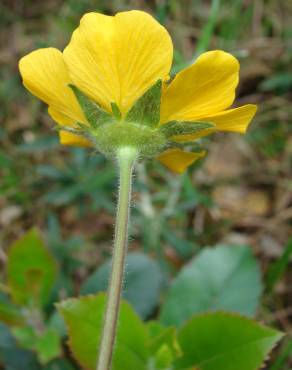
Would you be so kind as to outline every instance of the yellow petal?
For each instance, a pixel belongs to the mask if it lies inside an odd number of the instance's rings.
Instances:
[[[71,41],[64,51],[64,57],[74,84],[90,97],[96,101],[109,111],[111,110],[110,103],[115,102],[123,113],[127,112],[137,99],[160,78],[166,80],[171,66],[173,49],[170,37],[166,30],[151,16],[144,12],[136,10],[117,14],[113,17],[97,13],[88,13],[82,17],[79,28],[73,34]]]
[[[75,126],[74,125],[76,121],[65,115],[61,113],[57,110],[55,109],[51,106],[49,106],[48,111],[49,114],[53,120],[61,125],[71,126]]]
[[[215,114],[227,108],[233,103],[235,96],[235,89],[238,83],[239,73],[239,64],[236,58],[229,54],[219,50],[204,53],[198,58],[194,64],[177,74],[174,79],[163,93],[161,109],[161,123],[173,120],[195,120],[205,116]]]
[[[226,131],[237,132],[243,134],[246,132],[249,124],[253,118],[257,110],[257,106],[252,104],[248,104],[238,108],[230,109],[211,116],[207,116],[200,120],[211,122],[216,124],[216,130],[222,131]]]
[[[81,147],[92,147],[92,143],[90,141],[79,135],[75,135],[66,131],[59,131],[60,144],[65,145],[69,146],[69,145]],[[75,125],[75,121],[71,119],[57,111],[56,111],[51,107],[49,107],[48,112],[53,119],[58,123],[61,125],[69,126],[73,126]]]
[[[92,143],[88,140],[81,136],[73,134],[69,132],[65,131],[60,131],[59,135],[60,139],[60,143],[63,145],[75,146],[82,147],[92,147]]]
[[[181,150],[177,148],[173,148],[175,149],[170,149],[164,152],[158,156],[158,160],[172,171],[180,174],[184,172],[188,166],[189,166],[193,163],[198,159],[203,157],[205,154],[205,152],[196,153],[186,152]]]
[[[62,116],[64,120],[75,122],[77,121],[87,123],[74,95],[68,85],[71,81],[61,53],[58,49],[52,48],[45,48],[36,50],[25,56],[20,60],[19,65],[20,72],[22,76],[24,86],[34,95],[49,105],[51,116]]]
[[[212,116],[207,116],[200,119],[200,120],[214,123],[216,126],[214,129],[206,130],[200,132],[196,134],[190,135],[177,136],[175,139],[178,142],[182,142],[187,141],[194,140],[207,135],[214,132],[219,131],[224,131],[237,132],[243,134],[245,133],[247,129],[249,124],[254,116],[257,110],[257,105],[248,104],[241,107],[228,110],[224,111]]]

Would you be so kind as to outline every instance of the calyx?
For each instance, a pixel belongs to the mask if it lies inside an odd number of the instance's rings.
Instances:
[[[60,130],[67,131],[74,134],[82,136],[93,143],[91,144],[107,157],[115,157],[118,149],[125,147],[132,147],[137,149],[139,153],[139,158],[150,158],[155,156],[169,148],[183,146],[182,140],[177,139],[193,135],[205,130],[209,131],[215,129],[214,123],[197,121],[193,122],[170,121],[164,124],[160,124],[160,109],[162,81],[158,80],[154,85],[141,96],[123,118],[118,106],[115,102],[111,103],[112,111],[111,113],[105,110],[90,99],[74,85],[69,85],[75,95],[78,102],[83,112],[88,124],[76,123],[76,127],[59,126]],[[189,139],[187,144],[190,144]]]

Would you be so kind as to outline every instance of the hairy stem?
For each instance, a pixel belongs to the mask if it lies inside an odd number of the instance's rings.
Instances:
[[[120,303],[123,281],[124,268],[128,242],[128,224],[131,195],[132,177],[134,164],[138,154],[136,149],[131,147],[123,147],[118,150],[117,157],[119,167],[120,181],[116,222],[113,254],[111,276],[109,285],[107,302],[104,320],[104,325],[99,348],[99,356],[97,364],[97,370],[110,370],[111,366],[114,345],[115,343],[116,332],[119,313]]]

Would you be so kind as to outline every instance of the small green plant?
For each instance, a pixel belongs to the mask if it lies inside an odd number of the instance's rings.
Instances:
[[[0,303],[0,320],[8,325],[11,329],[12,333],[20,347],[29,350],[36,352],[39,362],[45,364],[62,354],[60,333],[54,325],[54,321],[51,317],[47,315],[45,309],[50,300],[50,296],[57,277],[57,264],[50,252],[45,246],[41,238],[39,233],[36,229],[32,229],[10,247],[7,262],[7,278],[2,287],[2,292]]]
[[[170,287],[165,287],[165,273],[156,261],[141,253],[135,252],[128,253],[125,277],[124,301],[122,303],[115,349],[113,357],[113,369],[192,369],[197,366],[201,369],[226,369],[232,356],[232,367],[235,363],[239,369],[257,369],[275,344],[282,337],[281,333],[257,323],[253,319],[260,304],[262,292],[261,274],[257,263],[248,246],[220,246],[204,249],[184,268],[177,275]],[[10,247],[7,262],[7,278],[2,284],[2,291],[0,303],[0,319],[10,330],[0,327],[0,348],[2,348],[1,338],[5,336],[5,344],[9,350],[0,355],[4,362],[13,369],[11,357],[15,355],[18,359],[16,367],[22,366],[22,370],[37,369],[72,369],[72,365],[63,358],[63,339],[68,333],[70,350],[78,363],[86,369],[94,370],[100,346],[106,297],[107,284],[110,274],[110,260],[102,265],[85,280],[80,288],[81,298],[67,299],[57,304],[58,313],[52,304],[57,297],[53,293],[59,285],[58,280],[64,273],[64,261],[58,257],[58,264],[36,229],[32,229]],[[149,320],[160,304],[160,313],[156,320]],[[52,248],[56,241],[49,238]],[[18,347],[26,350],[20,354]],[[159,301],[164,294],[163,305]]]

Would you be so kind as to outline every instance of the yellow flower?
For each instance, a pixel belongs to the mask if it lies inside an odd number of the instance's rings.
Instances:
[[[68,85],[72,84],[105,110],[112,113],[111,103],[116,103],[123,117],[140,97],[160,79],[164,82],[161,99],[160,125],[170,121],[203,121],[212,122],[216,127],[195,133],[176,137],[176,142],[187,142],[218,130],[244,133],[256,111],[256,106],[249,104],[238,108],[228,109],[233,103],[239,78],[239,64],[236,58],[226,52],[218,50],[204,53],[190,66],[177,74],[172,81],[168,83],[173,54],[172,42],[167,30],[145,12],[133,10],[110,16],[97,13],[88,13],[83,16],[78,27],[73,33],[70,43],[62,52],[54,48],[44,48],[32,52],[21,59],[19,65],[25,87],[48,105],[48,113],[60,125],[76,127],[76,123],[88,124],[72,90]],[[202,154],[186,152],[178,148],[171,148],[160,154],[158,159],[173,171],[181,173]],[[90,146],[90,142],[85,138],[66,131],[60,131],[61,144],[69,145]]]

